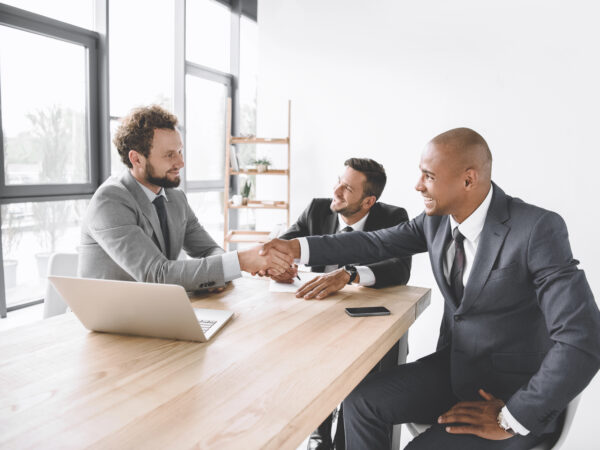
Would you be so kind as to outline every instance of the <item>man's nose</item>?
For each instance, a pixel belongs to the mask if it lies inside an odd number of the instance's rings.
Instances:
[[[421,176],[418,180],[416,186],[415,184],[415,189],[420,192],[422,192],[424,191],[424,187],[422,182],[422,178]]]

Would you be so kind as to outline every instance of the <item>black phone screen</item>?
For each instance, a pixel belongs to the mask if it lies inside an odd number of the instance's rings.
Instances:
[[[383,315],[387,315],[391,314],[389,310],[382,306],[377,306],[373,307],[368,307],[346,308],[345,310],[349,315],[354,317],[369,316]]]

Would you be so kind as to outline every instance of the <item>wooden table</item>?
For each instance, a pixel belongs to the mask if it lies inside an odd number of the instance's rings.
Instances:
[[[208,343],[200,343],[113,335],[87,331],[71,313],[0,333],[0,448],[144,448],[259,449],[295,449],[358,383],[404,333],[430,302],[430,289],[403,286],[378,290],[349,286],[329,299],[318,301],[297,300],[292,293],[269,293],[267,280],[241,277],[223,292],[194,298],[194,306],[234,310],[236,316]],[[389,316],[352,318],[345,314],[344,307],[384,305],[393,313]]]

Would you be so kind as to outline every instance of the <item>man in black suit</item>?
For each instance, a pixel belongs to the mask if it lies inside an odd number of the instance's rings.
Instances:
[[[559,215],[509,196],[491,181],[492,156],[485,140],[473,130],[459,127],[441,134],[430,141],[423,152],[420,164],[421,176],[415,188],[423,195],[425,211],[410,222],[375,232],[304,238],[307,242],[274,240],[264,245],[263,253],[275,248],[310,264],[342,263],[360,258],[366,261],[428,252],[435,278],[444,298],[444,313],[436,352],[415,362],[370,375],[344,401],[346,440],[348,449],[375,449],[390,448],[390,424],[411,422],[428,423],[433,425],[409,444],[409,449],[529,449],[560,429],[560,417],[568,403],[584,389],[600,368],[600,313],[583,271],[579,270],[570,248],[566,225]]]
[[[385,186],[387,177],[383,166],[372,159],[350,158],[344,163],[346,167],[344,173],[339,177],[333,192],[333,198],[315,198],[293,225],[279,238],[287,240],[299,237],[315,236],[352,231],[372,231],[395,226],[409,219],[405,209],[377,201]],[[378,288],[392,285],[407,284],[410,275],[411,257],[398,258],[392,257],[366,264],[358,262],[340,268],[337,264],[312,266],[312,272],[326,272],[298,288],[296,296],[308,299],[316,298],[320,300],[352,283]],[[345,446],[341,407],[339,412],[334,411],[311,435],[308,448],[321,450],[330,449],[342,450]],[[398,365],[399,345],[403,345],[403,354],[405,358],[406,336],[400,343],[395,345],[375,368],[380,370]],[[293,281],[296,272],[291,271],[285,275],[273,278],[281,282]],[[337,417],[337,426],[333,442],[331,438],[332,425]]]

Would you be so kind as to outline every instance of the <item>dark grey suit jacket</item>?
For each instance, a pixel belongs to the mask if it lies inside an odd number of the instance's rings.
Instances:
[[[512,415],[524,426],[536,435],[556,429],[556,418],[566,406],[589,382],[600,367],[600,313],[583,271],[579,270],[571,252],[566,225],[559,215],[508,196],[494,183],[492,200],[481,235],[477,252],[461,303],[454,299],[443,273],[444,252],[450,237],[449,217],[422,214],[409,222],[384,230],[367,233],[359,232],[308,238],[311,264],[331,264],[357,260],[372,261],[429,252],[433,272],[445,300],[445,307],[437,349],[451,347],[451,381],[454,393],[463,400],[478,399],[477,389],[482,388],[503,399]]]
[[[335,234],[339,226],[338,214],[330,210],[331,198],[315,198],[311,202],[298,219],[280,238],[286,240],[307,236]],[[354,262],[355,265],[365,265],[371,269],[376,280],[374,287],[378,288],[393,285],[406,284],[410,278],[411,256],[402,258],[388,258],[369,264],[363,264],[359,262]],[[373,205],[365,223],[364,231],[373,231],[394,226],[409,220],[405,209],[379,202]],[[312,266],[313,272],[324,272],[325,265]]]
[[[119,177],[111,177],[100,186],[89,203],[82,226],[78,273],[81,277],[177,284],[190,291],[224,284],[222,257],[223,251],[202,227],[188,203],[185,195],[180,189],[166,189],[167,200],[166,204],[170,239],[170,255],[165,255],[165,244],[156,209],[128,170]],[[182,249],[194,259],[176,260]]]

